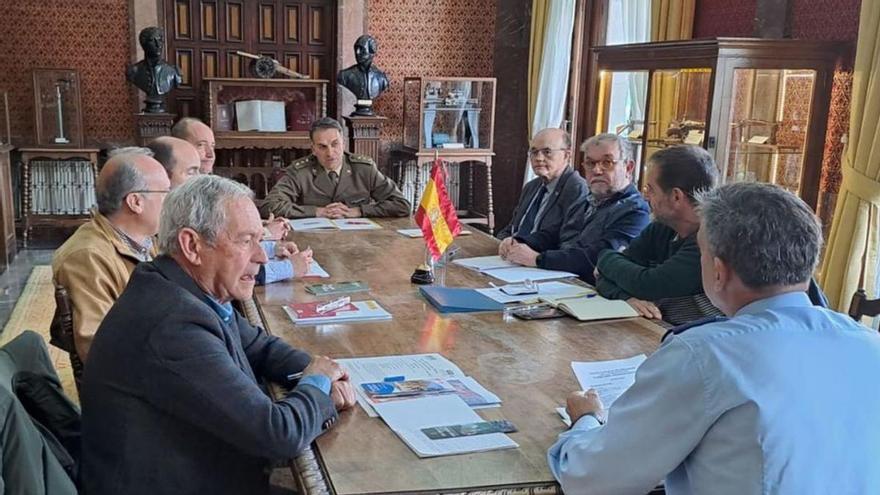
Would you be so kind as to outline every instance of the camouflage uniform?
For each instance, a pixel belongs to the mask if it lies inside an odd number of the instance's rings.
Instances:
[[[364,217],[402,217],[410,214],[410,204],[392,180],[384,176],[370,158],[345,152],[342,166],[339,173],[338,185],[334,186],[333,182],[314,154],[309,155],[294,162],[288,167],[285,174],[272,189],[260,206],[261,214],[266,218],[270,213],[288,218],[316,217],[316,209],[336,202],[343,203],[350,207],[359,207]]]

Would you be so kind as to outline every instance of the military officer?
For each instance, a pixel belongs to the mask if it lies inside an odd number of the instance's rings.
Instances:
[[[410,214],[410,205],[394,182],[382,174],[370,157],[343,152],[343,129],[335,119],[325,117],[313,123],[310,130],[311,154],[292,163],[284,175],[272,189],[261,205],[262,216],[274,215],[289,218],[316,217],[339,218],[372,217],[401,217]]]

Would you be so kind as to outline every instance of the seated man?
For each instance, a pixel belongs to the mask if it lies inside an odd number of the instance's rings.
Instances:
[[[288,218],[318,217],[337,218],[373,217],[402,217],[410,214],[410,205],[393,181],[382,174],[370,158],[343,151],[343,129],[336,120],[326,117],[314,122],[310,128],[311,154],[292,163],[287,169],[285,174],[275,185],[262,203],[261,212],[265,217],[271,214]]]
[[[705,297],[700,279],[699,250],[696,240],[699,223],[694,196],[697,191],[713,189],[717,179],[717,170],[713,160],[707,151],[697,146],[680,145],[666,148],[656,152],[650,157],[646,177],[646,196],[651,206],[654,221],[643,230],[622,253],[608,248],[600,254],[597,265],[598,274],[596,288],[601,295],[610,299],[624,299],[643,316],[665,320],[676,325],[719,313]]]
[[[524,243],[515,243],[507,253],[507,260],[526,266],[536,266],[544,269],[568,271],[579,275],[581,279],[591,284],[595,284],[594,271],[599,253],[605,249],[618,250],[623,248],[648,225],[650,214],[648,205],[632,183],[634,164],[631,146],[627,139],[611,133],[591,137],[582,144],[581,150],[584,154],[582,166],[590,191],[586,213],[584,219],[570,218],[567,222],[581,225],[581,232],[577,238],[557,248],[545,248],[539,244],[534,247]],[[573,227],[563,226],[563,231],[572,231]]]
[[[198,119],[190,117],[186,117],[181,119],[171,128],[171,136],[187,141],[197,149],[200,159],[200,172],[203,174],[212,174],[216,157],[215,152],[215,137],[211,128]]]
[[[638,369],[634,385],[614,402],[606,418],[601,399],[594,390],[573,393],[567,400],[573,428],[561,434],[548,453],[550,468],[566,493],[646,493],[664,476],[667,494],[713,493],[728,494],[880,493],[877,459],[880,455],[880,429],[876,425],[880,407],[880,390],[875,382],[880,373],[880,337],[842,314],[812,305],[805,291],[819,259],[823,234],[812,210],[793,194],[765,183],[730,184],[699,196],[702,279],[710,300],[731,319],[675,330]]]
[[[147,146],[153,153],[153,157],[164,167],[169,178],[172,190],[187,180],[200,174],[200,156],[198,150],[191,144],[185,140],[169,136],[162,136],[152,140]]]
[[[164,199],[169,190],[170,181],[163,167],[151,157],[150,150],[142,148],[124,148],[114,153],[101,169],[96,182],[97,211],[92,211],[92,218],[80,227],[54,254],[52,264],[54,283],[66,288],[72,305],[74,340],[77,354],[82,361],[86,362],[94,335],[106,314],[125,288],[131,273],[139,262],[151,260],[155,253],[151,239],[159,231],[159,216]]]
[[[283,240],[290,228],[286,219],[271,217],[264,228],[264,239],[261,243],[269,260],[266,264],[260,266],[260,272],[257,277],[258,285],[305,276],[308,272],[312,259],[312,250],[300,251],[294,242]],[[199,153],[189,142],[170,136],[162,136],[151,141],[147,147],[154,152],[154,158],[162,164],[169,176],[172,190],[191,178],[199,175]]]
[[[231,301],[251,299],[259,265],[267,260],[259,242],[263,229],[249,188],[217,176],[199,176],[169,194],[162,216],[158,241],[160,254],[153,262],[141,264],[132,275],[130,283],[100,327],[84,377],[83,390],[82,483],[85,494],[160,494],[199,493],[224,494],[265,493],[268,488],[267,468],[276,462],[295,457],[338,418],[336,411],[354,405],[355,395],[346,373],[335,361],[298,350],[252,325],[231,306]],[[295,386],[284,398],[274,402],[260,387],[263,379]]]
[[[522,243],[539,252],[550,249],[556,249],[561,245],[578,238],[583,226],[583,218],[587,203],[588,188],[585,182],[569,164],[571,157],[571,140],[568,133],[559,128],[548,128],[538,132],[530,143],[529,158],[532,169],[537,177],[526,184],[523,188],[519,202],[508,225],[495,235],[502,240],[499,246],[499,255],[506,258],[510,250],[515,244]]]

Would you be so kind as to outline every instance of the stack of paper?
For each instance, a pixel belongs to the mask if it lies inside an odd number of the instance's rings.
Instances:
[[[507,434],[496,433],[431,440],[422,432],[422,428],[473,423],[483,421],[462,399],[455,395],[442,395],[415,399],[389,402],[375,405],[376,410],[389,427],[421,458],[519,447]]]
[[[346,323],[358,321],[368,321],[389,320],[393,317],[374,300],[352,302],[341,309],[319,313],[316,307],[323,302],[299,303],[289,304],[283,308],[296,325],[312,325]]]
[[[641,354],[630,358],[604,361],[584,362],[572,362],[571,365],[582,390],[595,389],[607,410],[635,381],[635,375],[639,366],[646,360],[646,355]],[[560,406],[557,410],[565,423],[570,426],[571,422],[564,408]]]
[[[328,272],[319,264],[313,259],[309,267],[309,270],[305,276],[307,278],[329,278],[330,276]]]
[[[293,231],[328,230],[341,230],[345,231],[360,230],[378,230],[383,228],[381,226],[370,219],[366,218],[332,219],[321,217],[307,218],[288,220]]]
[[[466,376],[455,364],[437,353],[406,355],[340,359],[336,360],[348,371],[357,393],[359,403],[369,416],[376,418],[377,414],[373,407],[373,403],[362,390],[362,383],[387,381],[390,377],[402,380],[416,380],[433,379],[444,380],[456,389],[456,395],[474,408],[497,406],[501,403],[500,398],[483,387],[475,379]]]
[[[504,304],[536,300],[539,298],[567,298],[590,295],[596,293],[593,289],[586,287],[563,282],[553,281],[536,283],[537,293],[511,295],[504,292],[502,287],[487,288],[475,289],[480,293],[500,303]]]
[[[574,277],[578,276],[573,273],[561,271],[548,270],[532,267],[525,267],[512,263],[501,258],[499,255],[457,259],[453,263],[478,271],[508,283],[516,283],[528,280],[535,281]]]

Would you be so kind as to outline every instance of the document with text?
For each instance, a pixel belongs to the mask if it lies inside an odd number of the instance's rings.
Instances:
[[[604,361],[584,362],[572,362],[571,366],[582,390],[595,389],[607,410],[634,382],[637,369],[646,359],[646,355],[642,354],[630,358]],[[566,424],[570,424],[564,408],[557,408]]]

